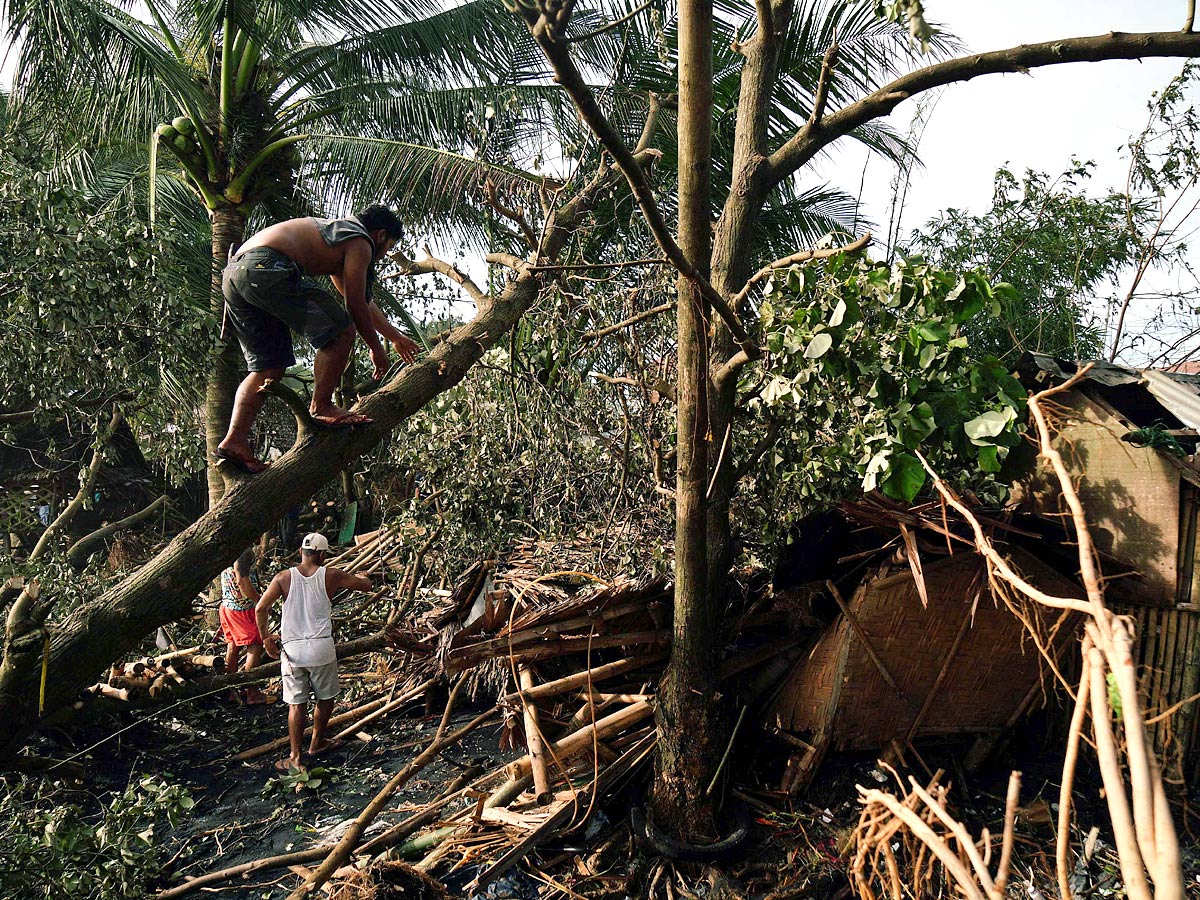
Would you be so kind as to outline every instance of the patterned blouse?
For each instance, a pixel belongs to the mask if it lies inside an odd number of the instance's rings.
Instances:
[[[232,610],[241,611],[253,609],[255,605],[255,600],[244,597],[235,574],[234,566],[222,571],[221,577],[222,605]],[[253,571],[249,577],[252,585],[257,589],[259,588],[257,576]]]

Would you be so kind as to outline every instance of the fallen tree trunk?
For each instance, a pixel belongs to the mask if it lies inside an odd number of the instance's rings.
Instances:
[[[173,539],[156,557],[95,601],[80,606],[55,627],[50,652],[44,708],[48,712],[69,703],[111,664],[157,627],[192,615],[194,599],[230,560],[259,536],[264,522],[274,522],[441,393],[456,385],[485,352],[513,327],[540,294],[542,278],[527,262],[518,261],[504,289],[493,297],[479,296],[479,314],[436,345],[427,357],[405,367],[396,378],[356,406],[356,410],[374,419],[371,425],[342,430],[314,429],[299,410],[297,443],[266,471],[254,476],[225,475],[230,487],[216,506]],[[21,653],[10,662],[8,645],[0,684],[0,720],[10,725],[0,744],[0,757],[13,752],[25,739],[39,718],[37,682],[41,654]],[[619,171],[610,166],[597,171],[575,196],[553,211],[546,222],[536,257],[555,260],[602,193],[620,181]],[[236,675],[226,675],[229,684],[239,683]],[[639,161],[646,162],[655,155],[648,152]]]

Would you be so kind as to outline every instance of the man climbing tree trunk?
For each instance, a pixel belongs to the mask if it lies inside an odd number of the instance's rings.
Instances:
[[[0,665],[0,719],[7,727],[0,735],[0,764],[14,753],[40,715],[37,679],[42,667],[41,649],[46,630],[51,631],[44,708],[47,713],[72,702],[105,668],[159,626],[193,614],[193,598],[233,558],[260,535],[262,522],[273,521],[390,433],[392,429],[463,378],[469,369],[518,322],[542,290],[545,278],[531,263],[503,255],[513,270],[502,290],[490,297],[463,275],[464,289],[478,302],[478,314],[359,405],[358,410],[374,419],[374,424],[349,431],[312,428],[306,405],[294,395],[286,396],[298,418],[297,443],[273,466],[257,476],[234,477],[221,502],[185,530],[148,563],[95,600],[78,607],[50,629],[44,629],[45,617],[55,598],[49,586],[40,599],[28,598],[10,618]],[[550,213],[531,258],[554,261],[587,218],[598,199],[620,182],[619,169],[605,164],[572,196]],[[635,156],[636,165],[647,164],[658,155],[649,150]]]
[[[716,598],[708,590],[706,511],[709,431],[708,422],[708,304],[695,280],[682,274],[677,279],[678,376],[674,634],[670,663],[659,691],[659,750],[653,802],[655,818],[673,831],[703,837],[714,832],[711,800],[694,786],[709,781],[720,753],[722,734],[720,706],[716,699]],[[678,122],[679,190],[678,244],[688,261],[707,276],[710,241],[710,190],[712,87],[712,0],[683,0],[679,6],[679,115]]]

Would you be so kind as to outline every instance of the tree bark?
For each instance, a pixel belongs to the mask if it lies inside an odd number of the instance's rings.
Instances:
[[[245,216],[235,209],[225,207],[212,212],[212,269],[210,302],[218,333],[212,364],[206,387],[204,422],[206,451],[209,462],[207,470],[209,509],[215,508],[225,493],[226,485],[219,469],[212,464],[217,447],[227,432],[233,407],[234,396],[242,375],[242,360],[237,339],[225,320],[221,279],[231,248],[235,248],[244,240]]]
[[[718,618],[708,590],[708,544],[706,532],[706,499],[710,435],[708,420],[708,330],[710,309],[695,280],[681,273],[677,281],[678,372],[674,635],[671,657],[659,690],[657,774],[652,803],[656,821],[679,835],[714,836],[713,799],[694,788],[710,779],[723,745],[724,726],[716,696]],[[707,277],[711,227],[710,194],[712,90],[712,0],[683,0],[679,6],[679,212],[678,243],[688,261]]]
[[[438,394],[453,387],[496,341],[511,329],[538,296],[542,283],[537,273],[524,263],[498,296],[482,306],[478,315],[435,346],[427,357],[403,369],[397,377],[362,402],[356,409],[376,420],[373,425],[338,431],[301,427],[296,444],[265,472],[255,476],[224,476],[231,483],[221,502],[173,539],[155,558],[96,600],[76,608],[55,628],[51,644],[45,708],[47,713],[69,703],[109,665],[159,626],[192,615],[194,597],[242,550],[258,537],[264,522],[273,521],[376,444]],[[553,213],[545,228],[541,256],[555,260],[601,194],[620,181],[619,169],[610,167],[595,174],[576,196]],[[0,697],[12,698],[4,717],[7,727],[0,739],[0,757],[23,742],[37,719],[36,670],[16,666],[0,679]]]
[[[713,287],[728,296],[735,296],[753,272],[753,233],[768,192],[767,131],[772,91],[777,72],[779,48],[794,12],[791,0],[767,5],[760,8],[758,33],[741,47],[745,60],[742,70],[734,144],[732,186],[715,228],[711,264]],[[727,577],[734,560],[736,547],[730,513],[737,482],[737,444],[734,432],[738,369],[722,377],[716,377],[738,353],[737,343],[721,322],[715,325],[710,367],[714,381],[710,396],[709,415],[714,441],[709,450],[713,471],[707,509],[709,548],[709,592],[724,606]]]

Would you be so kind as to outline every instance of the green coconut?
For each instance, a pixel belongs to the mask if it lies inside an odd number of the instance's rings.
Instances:
[[[156,132],[162,140],[172,141],[179,135],[177,130],[172,124],[160,124],[156,130]]]
[[[195,129],[192,120],[185,116],[181,116],[174,119],[171,124],[176,129],[178,133],[185,135],[192,135]]]

